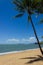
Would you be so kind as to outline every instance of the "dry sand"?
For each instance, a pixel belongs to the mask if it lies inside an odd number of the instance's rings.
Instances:
[[[32,50],[28,50],[21,52],[8,54],[0,56],[0,65],[43,65],[43,56],[41,54],[39,49],[36,49]]]

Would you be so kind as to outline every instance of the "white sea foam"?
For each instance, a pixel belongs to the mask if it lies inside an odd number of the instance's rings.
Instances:
[[[22,52],[30,50],[34,50],[39,49],[37,48],[35,49],[30,49],[18,51],[14,51],[8,52],[0,53],[0,56],[10,54],[15,53]]]
[[[12,52],[8,52],[0,53],[0,55],[4,55],[14,53],[20,52],[18,51],[10,51]]]

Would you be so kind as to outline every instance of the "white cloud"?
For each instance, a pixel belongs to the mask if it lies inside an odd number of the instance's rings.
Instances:
[[[36,38],[34,37],[30,37],[29,40],[31,42],[36,42]]]
[[[27,42],[31,43],[36,42],[36,38],[35,37],[31,37],[27,39],[23,38],[22,40],[23,42]]]
[[[7,42],[19,42],[19,39],[8,39]]]
[[[25,42],[29,41],[29,39],[27,39],[23,38],[22,41]]]
[[[7,42],[8,44],[8,42],[13,43],[11,42],[18,43],[32,43],[36,42],[36,38],[34,37],[29,37],[27,40],[26,38],[20,39],[14,39],[16,38],[8,39]]]

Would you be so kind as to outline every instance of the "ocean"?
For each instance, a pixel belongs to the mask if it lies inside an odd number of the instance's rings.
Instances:
[[[38,45],[39,44],[0,44],[0,53],[10,52],[15,51],[13,52],[17,51],[21,51],[26,50],[39,48]],[[41,47],[43,47],[43,44],[41,44]]]

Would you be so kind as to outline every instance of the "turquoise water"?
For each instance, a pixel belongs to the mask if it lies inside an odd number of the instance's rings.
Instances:
[[[8,52],[15,51],[19,51],[23,50],[32,49],[38,48],[38,44],[0,44],[0,53]],[[40,45],[43,47],[43,44]]]

